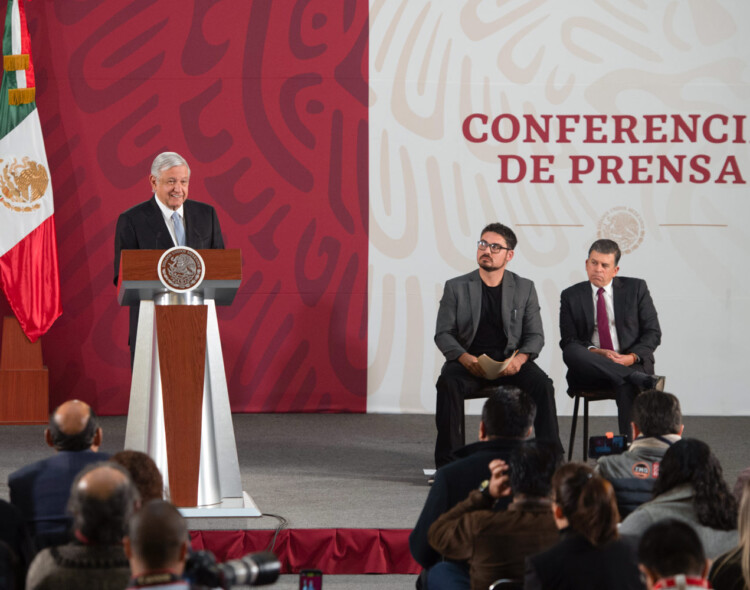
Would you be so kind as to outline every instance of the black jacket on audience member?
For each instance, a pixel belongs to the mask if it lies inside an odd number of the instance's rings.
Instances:
[[[428,544],[428,532],[431,525],[441,515],[466,498],[472,490],[477,489],[481,482],[490,477],[489,464],[492,459],[508,460],[513,450],[526,441],[511,439],[493,439],[486,441],[479,441],[465,446],[455,452],[457,459],[437,470],[434,481],[417,522],[409,538],[410,551],[414,559],[424,568],[428,568],[441,560],[441,556]],[[503,504],[506,508],[513,498],[507,498]]]
[[[644,590],[634,549],[631,545],[620,539],[612,541],[598,547],[593,546],[585,537],[570,528],[561,530],[561,541],[550,549],[527,560],[524,590]]]

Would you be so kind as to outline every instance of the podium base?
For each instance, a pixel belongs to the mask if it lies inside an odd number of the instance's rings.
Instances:
[[[243,497],[239,498],[225,498],[219,503],[214,505],[188,508],[180,507],[178,509],[184,518],[246,518],[261,517],[262,515],[259,509],[252,499],[247,493],[243,491]]]

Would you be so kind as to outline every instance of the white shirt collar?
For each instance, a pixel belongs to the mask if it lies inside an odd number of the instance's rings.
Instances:
[[[184,221],[184,202],[176,211],[171,209],[162,203],[154,193],[154,198],[157,204],[163,215],[167,219],[171,219],[173,213],[177,212]]]
[[[607,285],[603,287],[604,291],[604,292],[607,296],[612,297],[612,295],[613,281],[609,281],[611,282]],[[598,295],[598,291],[599,287],[596,286],[592,283],[590,283],[594,296]]]

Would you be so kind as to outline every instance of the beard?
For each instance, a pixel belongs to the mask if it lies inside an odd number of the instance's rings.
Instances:
[[[486,271],[491,272],[496,271],[502,269],[505,265],[505,261],[501,262],[493,262],[492,258],[488,256],[484,255],[479,258],[478,263],[479,267]]]

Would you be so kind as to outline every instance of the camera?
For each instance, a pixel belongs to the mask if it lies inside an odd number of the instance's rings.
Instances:
[[[602,456],[620,454],[626,451],[628,446],[627,437],[623,435],[614,436],[611,432],[604,436],[593,436],[589,438],[589,445],[588,456],[592,458],[597,458]]]
[[[185,575],[190,581],[193,588],[219,588],[228,589],[238,585],[251,586],[259,586],[273,584],[279,577],[281,564],[275,555],[271,552],[262,552],[249,554],[237,559],[218,564],[214,555],[208,551],[195,551],[188,557],[185,568]]]

